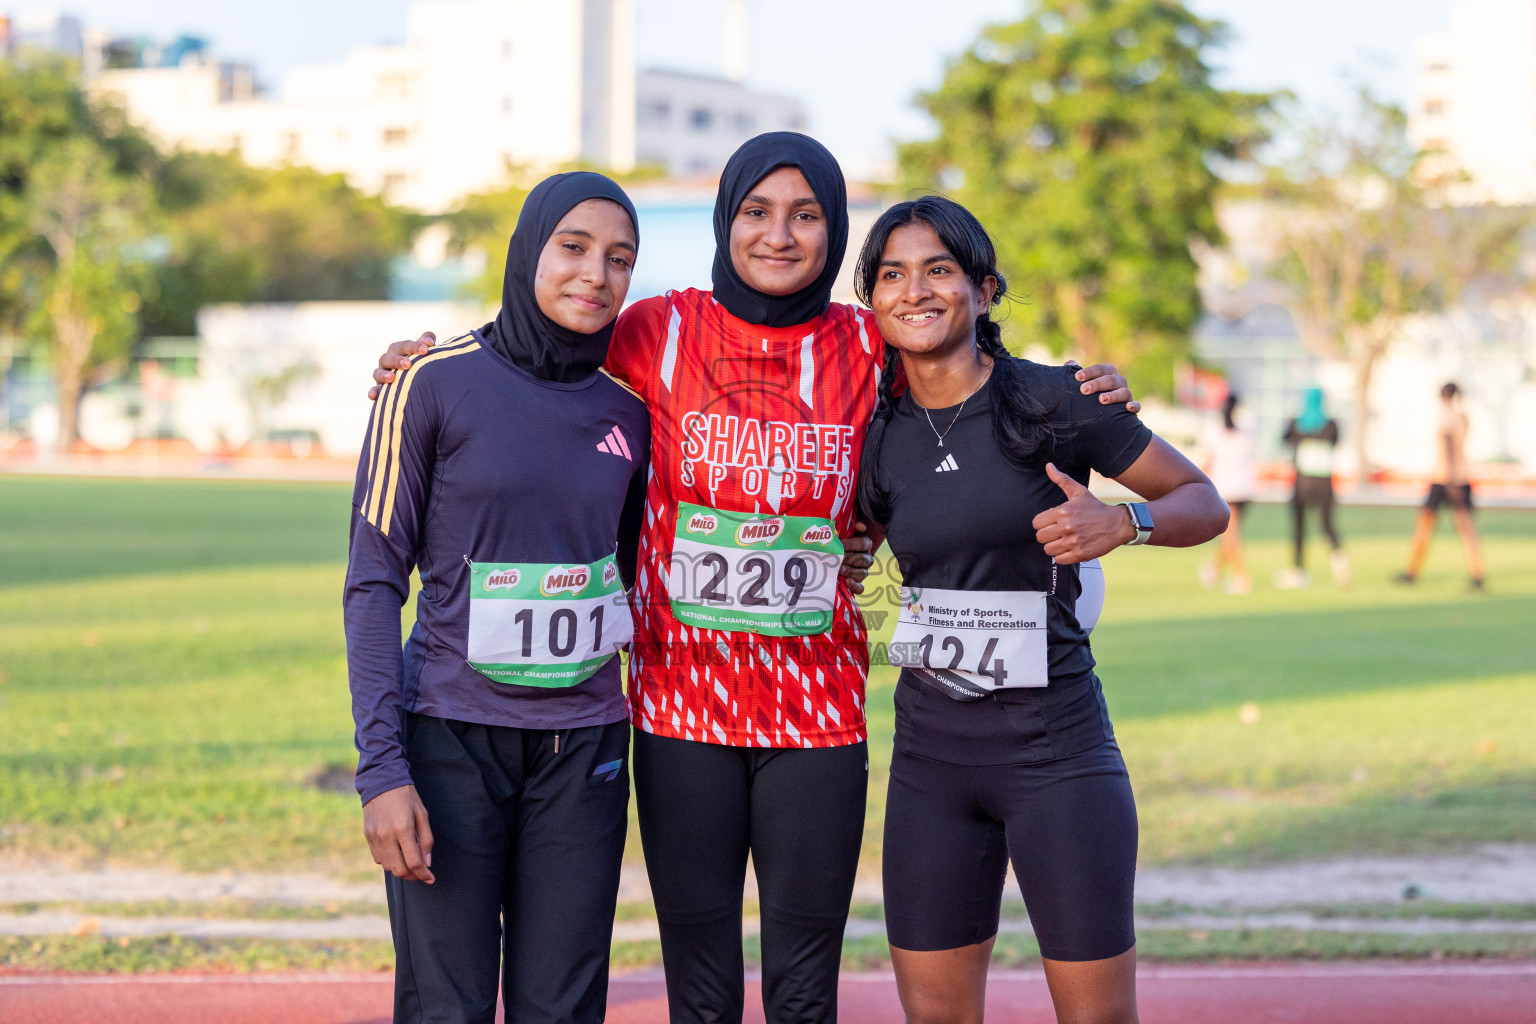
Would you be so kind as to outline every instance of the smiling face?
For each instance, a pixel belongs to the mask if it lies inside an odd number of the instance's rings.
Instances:
[[[974,343],[977,318],[986,314],[997,286],[997,278],[986,276],[979,286],[970,280],[931,226],[916,219],[891,231],[881,258],[870,299],[882,337],[892,346],[914,356],[939,357]]]
[[[597,333],[617,316],[627,295],[637,248],[636,231],[626,210],[616,203],[603,199],[589,199],[572,208],[560,221],[540,252],[534,283],[535,298],[542,312],[560,326],[585,334]]]
[[[730,254],[736,271],[748,286],[766,295],[783,296],[794,294],[811,284],[825,267],[829,245],[826,216],[807,181],[797,168],[783,166],[760,180],[743,200],[730,226]]]

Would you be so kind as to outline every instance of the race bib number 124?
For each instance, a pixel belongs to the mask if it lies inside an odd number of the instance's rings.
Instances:
[[[1043,687],[1049,684],[1048,663],[1047,594],[1042,592],[949,590],[932,588],[903,588],[901,610],[890,647],[890,662],[928,675],[948,688],[973,696],[1008,688]]]

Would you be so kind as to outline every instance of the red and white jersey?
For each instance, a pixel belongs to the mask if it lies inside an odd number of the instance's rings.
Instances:
[[[732,512],[828,518],[841,538],[853,535],[856,481],[866,430],[875,406],[883,347],[871,312],[835,303],[817,320],[783,329],[751,324],[732,316],[705,291],[691,289],[641,301],[620,315],[606,368],[640,394],[651,414],[650,471],[634,596],[635,624],[628,689],[632,721],[637,728],[657,735],[736,746],[815,747],[845,745],[866,739],[864,699],[868,659],[866,626],[845,583],[838,579],[828,633],[785,637],[688,625],[673,615],[669,579],[679,502]]]

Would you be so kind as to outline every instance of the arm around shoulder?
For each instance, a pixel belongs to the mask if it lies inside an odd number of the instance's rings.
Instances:
[[[664,295],[640,300],[622,312],[616,320],[604,369],[643,397],[653,373],[658,351],[666,335],[668,298]]]

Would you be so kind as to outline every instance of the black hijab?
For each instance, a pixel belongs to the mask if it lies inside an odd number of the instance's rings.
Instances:
[[[714,298],[733,315],[748,322],[773,327],[784,327],[807,322],[822,314],[830,301],[832,288],[842,265],[848,238],[847,196],[843,174],[833,155],[817,141],[796,132],[771,132],[748,140],[732,155],[722,174],[714,212],[715,254],[712,273]],[[828,232],[827,262],[816,279],[800,291],[786,296],[770,296],[751,287],[740,277],[731,259],[730,226],[743,200],[762,179],[780,167],[796,167],[805,178],[825,213]]]
[[[536,302],[534,284],[540,252],[561,220],[574,206],[593,198],[608,199],[625,208],[638,233],[637,215],[629,198],[617,184],[601,174],[583,171],[556,174],[538,183],[525,200],[509,244],[504,280],[502,304],[496,318],[481,331],[488,345],[517,365],[540,379],[571,384],[591,376],[605,361],[613,328],[612,322],[596,333],[584,334],[562,326],[545,315]]]

